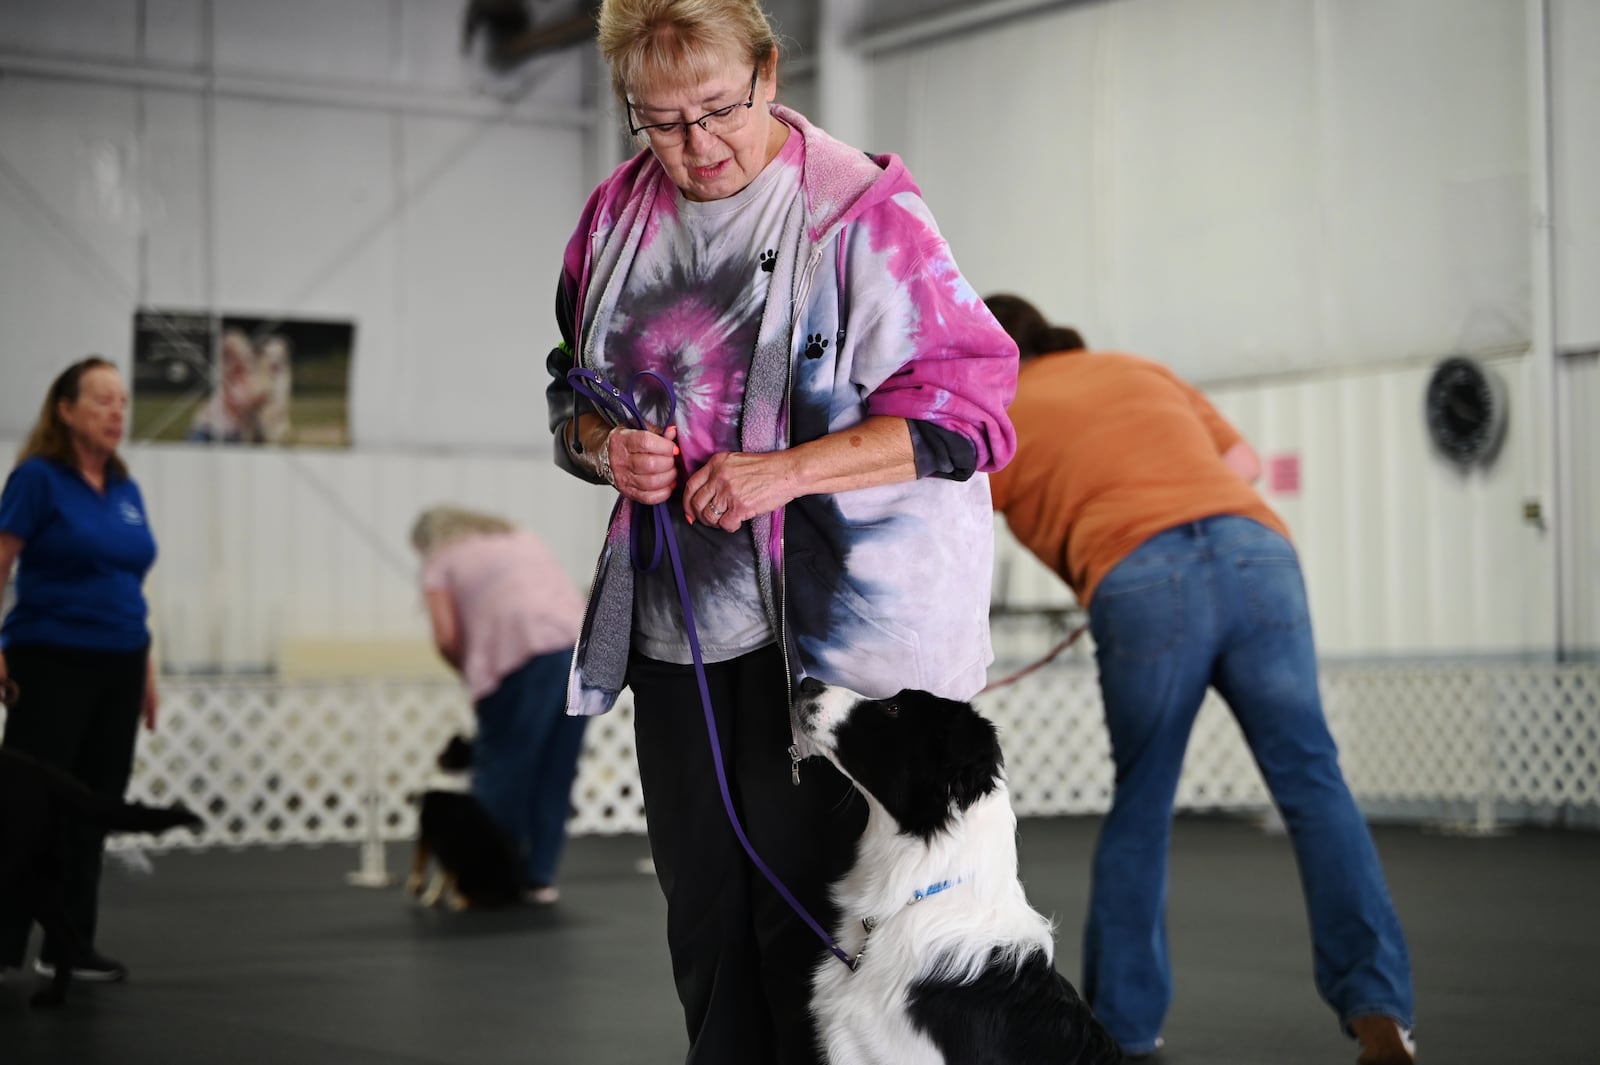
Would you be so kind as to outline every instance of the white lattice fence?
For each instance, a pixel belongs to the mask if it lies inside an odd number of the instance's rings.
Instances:
[[[162,840],[166,846],[190,846],[352,842],[370,838],[397,838],[414,832],[415,812],[408,799],[426,777],[435,754],[453,731],[470,731],[470,708],[460,686],[452,682],[367,680],[282,683],[262,680],[181,680],[164,684],[160,729],[141,735],[130,796],[155,803],[180,799],[207,818],[208,829],[192,837],[176,832]]]
[[[1479,828],[1492,828],[1500,804],[1600,808],[1600,665],[1406,665],[1325,666],[1321,679],[1325,707],[1351,790],[1363,804],[1416,809],[1475,809]],[[1016,809],[1024,816],[1100,812],[1109,806],[1112,781],[1108,742],[1093,668],[1080,664],[1040,671],[980,699],[979,706],[1002,728]],[[1271,798],[1227,706],[1212,692],[1197,719],[1180,781],[1177,803],[1180,809],[1263,809]]]
[[[590,720],[586,730],[584,747],[573,791],[574,816],[569,826],[570,832],[598,834],[643,833],[645,829],[643,801],[634,749],[633,709],[631,692],[624,691],[615,708],[609,713]]]
[[[178,832],[162,840],[163,846],[196,848],[219,845],[352,843],[410,838],[417,827],[413,797],[430,773],[434,757],[452,733],[473,731],[471,704],[459,684],[446,680],[381,680],[283,683],[229,680],[178,680],[164,684],[161,729],[142,735],[129,797],[155,803],[180,799],[207,817],[208,829],[192,837]],[[573,833],[642,833],[644,824],[633,745],[631,700],[626,694],[612,713],[589,723],[573,793]]]
[[[1566,667],[1557,669],[1518,668],[1499,671],[1491,679],[1496,690],[1493,753],[1493,792],[1503,800],[1578,806],[1600,806],[1600,667]]]
[[[146,801],[181,799],[207,816],[208,828],[194,837],[175,832],[162,845],[188,847],[374,842],[408,838],[415,830],[415,811],[408,798],[424,783],[437,750],[453,731],[471,731],[471,706],[459,685],[449,680],[382,680],[282,683],[265,680],[183,679],[164,682],[161,729],[142,735],[130,794]],[[1488,827],[1507,805],[1600,809],[1600,666],[1411,665],[1325,667],[1322,678],[1325,703],[1351,788],[1362,802],[1476,809],[1479,827]],[[1000,726],[1018,812],[1024,815],[1091,814],[1109,806],[1112,773],[1093,668],[1081,662],[1040,670],[979,700],[979,707]],[[573,833],[642,833],[645,821],[633,746],[632,703],[625,693],[616,710],[590,722],[573,795]],[[1270,803],[1265,788],[1227,708],[1213,695],[1196,722],[1179,788],[1180,809],[1261,810]]]
[[[1013,804],[1020,815],[1070,814],[1104,810],[1108,803],[1112,781],[1108,737],[1100,717],[1100,701],[1092,673],[1076,669],[1044,669],[978,699],[977,707],[997,725],[1006,759]]]
[[[1342,766],[1353,791],[1360,797],[1376,800],[1477,803],[1494,792],[1491,772],[1495,689],[1490,672],[1484,669],[1397,666],[1376,668],[1342,667],[1324,671],[1323,690],[1330,724],[1340,745]]]
[[[1102,812],[1109,807],[1113,774],[1096,677],[1091,667],[1071,666],[1041,670],[979,699],[977,705],[1000,727],[1014,807],[1023,817]],[[1237,728],[1220,698],[1210,694],[1196,720],[1180,781],[1177,802],[1181,809],[1258,808],[1267,805],[1267,792]]]

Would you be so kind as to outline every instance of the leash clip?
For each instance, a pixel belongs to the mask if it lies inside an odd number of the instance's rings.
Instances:
[[[864,932],[862,944],[853,957],[844,959],[851,972],[857,972],[866,950],[868,939],[878,923],[877,918],[867,916],[860,919]]]

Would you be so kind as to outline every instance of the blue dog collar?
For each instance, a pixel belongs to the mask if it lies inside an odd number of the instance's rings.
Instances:
[[[911,904],[947,890],[961,883],[961,878],[943,880],[914,891],[912,897]]]

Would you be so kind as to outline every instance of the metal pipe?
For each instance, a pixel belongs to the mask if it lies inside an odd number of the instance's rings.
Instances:
[[[854,46],[863,56],[873,56],[924,44],[934,40],[986,27],[1002,21],[1053,9],[1107,0],[989,0],[975,4],[964,4],[942,12],[919,16],[885,28],[867,32],[857,39]]]
[[[1553,186],[1550,0],[1526,0],[1527,36],[1529,144],[1528,155],[1530,214],[1533,222],[1530,235],[1531,345],[1535,413],[1543,415],[1544,432],[1536,449],[1540,462],[1538,494],[1545,504],[1546,524],[1550,537],[1554,652],[1557,662],[1565,659],[1568,623],[1566,586],[1572,530],[1571,496],[1565,481],[1564,431],[1559,383],[1561,369],[1556,340],[1556,305]]]
[[[474,96],[422,92],[402,87],[358,83],[297,80],[213,72],[206,69],[145,62],[133,63],[0,49],[0,76],[15,76],[186,93],[213,93],[216,97],[348,109],[476,119],[498,118],[510,124],[591,130],[599,118],[593,108],[546,108],[520,103],[509,109],[506,104]]]

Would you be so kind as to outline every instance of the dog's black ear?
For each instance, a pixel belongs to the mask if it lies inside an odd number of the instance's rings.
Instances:
[[[945,751],[948,760],[946,778],[949,782],[950,799],[958,809],[964,810],[994,790],[1003,765],[996,727],[968,704],[954,704],[955,713],[951,716]]]
[[[439,769],[448,772],[459,772],[470,768],[473,762],[473,749],[471,741],[461,734],[457,734],[450,739],[438,757],[437,762]]]

